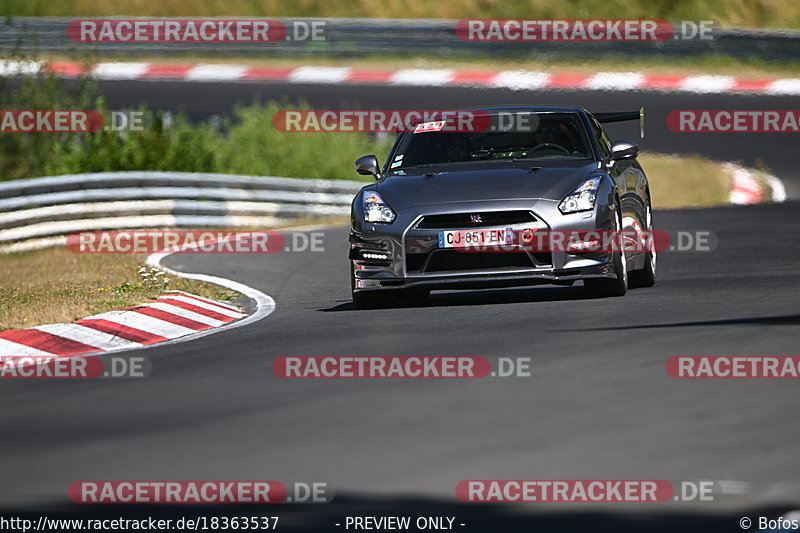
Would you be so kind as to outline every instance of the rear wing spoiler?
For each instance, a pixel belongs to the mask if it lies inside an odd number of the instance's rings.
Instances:
[[[606,123],[639,120],[640,124],[640,137],[643,139],[645,135],[644,132],[644,107],[641,107],[638,111],[618,112],[594,113],[595,118],[601,123]]]

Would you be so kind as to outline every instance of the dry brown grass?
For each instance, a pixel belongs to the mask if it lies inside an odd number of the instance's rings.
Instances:
[[[138,256],[126,254],[75,254],[64,247],[5,255],[0,255],[0,270],[3,274],[0,280],[0,330],[25,328],[46,323],[69,322],[91,315],[118,308],[138,304],[162,294],[165,290],[162,285],[144,283],[138,272],[143,260]],[[169,280],[166,289],[176,289],[216,299],[224,300],[236,297],[236,293],[211,285],[166,275]]]
[[[70,322],[95,314],[123,307],[139,304],[163,294],[167,290],[179,290],[218,300],[228,300],[238,297],[238,293],[213,285],[168,275],[164,276],[170,281],[166,285],[146,283],[139,273],[145,257],[129,254],[106,254],[74,253],[63,247],[28,252],[0,255],[0,326],[0,330],[26,328],[48,323]],[[298,218],[280,228],[299,231],[322,225],[346,224],[350,217],[334,216],[325,218],[313,217]],[[239,231],[252,231],[269,229],[264,227],[240,227]]]
[[[654,209],[662,209],[715,206],[728,203],[731,177],[721,164],[698,156],[690,156],[686,157],[643,152],[639,158],[650,183],[652,200]]]

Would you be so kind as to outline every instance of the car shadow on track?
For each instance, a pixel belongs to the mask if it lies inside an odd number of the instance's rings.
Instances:
[[[787,315],[722,319],[702,321],[693,321],[669,323],[647,324],[624,326],[616,326],[593,328],[586,328],[553,330],[563,332],[592,331],[623,330],[688,327],[703,326],[751,325],[768,326],[800,325],[800,314],[794,314],[792,315]]]
[[[406,303],[388,308],[419,308],[487,305],[567,301],[591,299],[582,286],[572,287],[554,287],[549,286],[545,287],[462,291],[434,293],[422,304]],[[352,301],[347,301],[330,308],[318,309],[323,312],[358,311]]]

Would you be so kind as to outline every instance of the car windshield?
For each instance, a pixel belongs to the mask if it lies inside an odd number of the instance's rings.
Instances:
[[[592,159],[591,151],[585,129],[578,113],[535,113],[526,111],[496,113],[479,117],[474,126],[456,131],[442,123],[421,125],[405,133],[392,157],[389,170],[396,173],[405,169],[423,166],[460,164],[484,161],[517,160],[567,160]]]

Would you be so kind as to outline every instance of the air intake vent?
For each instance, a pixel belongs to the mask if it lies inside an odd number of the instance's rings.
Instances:
[[[417,229],[446,229],[501,226],[534,222],[537,220],[533,214],[527,211],[518,210],[520,211],[504,211],[482,212],[430,215],[423,217],[416,226]]]
[[[432,253],[430,260],[425,268],[425,272],[484,270],[523,268],[530,268],[534,266],[528,254],[521,252],[492,253],[484,252],[461,252],[449,250],[441,250]]]

